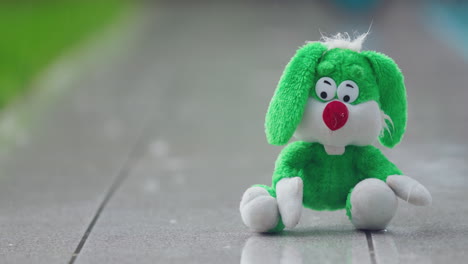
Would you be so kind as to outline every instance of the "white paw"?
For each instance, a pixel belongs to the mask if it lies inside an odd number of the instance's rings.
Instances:
[[[420,206],[424,206],[432,204],[432,197],[428,190],[425,187],[415,180],[407,176],[399,175],[391,175],[393,176],[388,176],[386,182],[388,186],[390,186],[398,197],[414,205]]]
[[[245,225],[249,227],[252,231],[259,232],[266,232],[274,228],[278,224],[279,218],[279,214],[278,207],[276,199],[269,194],[268,191],[261,187],[252,187],[247,189],[242,198],[240,205],[240,211],[242,219]]]
[[[303,191],[303,180],[299,177],[295,177],[293,178],[285,178],[279,181],[276,185],[276,190],[278,205],[279,210],[284,224],[286,228],[291,228],[295,227],[298,223],[300,219],[302,211]]]
[[[398,202],[397,198],[392,190],[383,181],[376,179],[367,179],[358,183],[354,188],[351,194],[351,214],[352,216],[351,221],[356,228],[368,230],[380,230],[385,229],[395,214]]]

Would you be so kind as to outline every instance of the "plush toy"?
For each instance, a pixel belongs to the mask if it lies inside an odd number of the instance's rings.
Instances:
[[[396,212],[398,197],[414,205],[430,205],[433,199],[425,187],[410,177],[406,176],[372,144],[378,139],[382,145],[391,148],[401,141],[406,128],[407,106],[404,78],[396,63],[386,55],[373,51],[360,51],[367,33],[352,40],[347,34],[339,34],[331,38],[325,38],[320,42],[310,42],[300,48],[286,67],[272,99],[266,116],[265,129],[268,142],[274,145],[285,145],[294,135],[298,140],[285,147],[277,159],[273,176],[272,186],[256,185],[246,190],[241,201],[240,210],[243,221],[251,230],[258,232],[276,232],[298,225],[303,206],[315,210],[331,210],[344,209],[352,223],[357,229],[376,230],[385,229]]]

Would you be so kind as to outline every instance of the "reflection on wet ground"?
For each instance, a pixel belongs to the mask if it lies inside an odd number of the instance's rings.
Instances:
[[[342,230],[338,229],[300,229],[292,231],[284,231],[280,234],[274,235],[256,234],[247,239],[242,249],[241,260],[241,264],[252,263],[288,263],[297,264],[314,262],[315,263],[370,263],[371,258],[368,252],[365,233],[361,231],[351,230]]]
[[[354,230],[326,229],[301,229],[293,231],[284,231],[280,234],[255,234],[247,239],[242,249],[240,264],[266,263],[283,264],[323,263],[399,263],[399,257],[398,250],[393,239],[391,232],[387,231],[373,232]],[[376,257],[376,247],[380,254]]]

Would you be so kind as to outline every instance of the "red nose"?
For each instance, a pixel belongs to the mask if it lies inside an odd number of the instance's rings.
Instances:
[[[333,131],[337,130],[344,126],[346,124],[348,117],[348,110],[346,106],[346,105],[339,101],[333,101],[329,103],[328,103],[325,108],[323,112],[323,118],[324,122],[329,129]]]

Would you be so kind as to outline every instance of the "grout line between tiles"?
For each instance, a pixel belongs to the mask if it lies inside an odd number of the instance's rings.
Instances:
[[[147,118],[146,117],[146,121],[140,134],[137,138],[133,148],[130,152],[126,160],[123,165],[119,171],[117,176],[104,197],[92,219],[83,235],[80,240],[68,263],[69,264],[73,264],[76,260],[85,244],[95,225],[105,207],[113,195],[116,191],[122,184],[124,180],[128,177],[130,171],[133,167],[135,163],[142,154],[140,151],[144,150],[143,144],[146,140],[149,135],[144,135],[146,131],[149,131],[152,124],[151,119]]]
[[[372,233],[369,231],[365,231],[367,241],[369,252],[371,263],[372,264],[377,264],[375,253],[375,250],[372,237]]]

